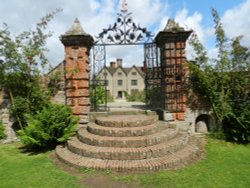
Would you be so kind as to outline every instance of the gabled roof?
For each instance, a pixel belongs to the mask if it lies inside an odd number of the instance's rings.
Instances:
[[[111,67],[106,67],[106,68],[112,76],[114,75],[119,68],[121,68],[122,72],[123,71],[127,76],[133,68],[135,68],[139,74],[143,77],[144,77],[144,73],[141,68],[142,67],[138,67],[134,65],[131,67],[125,67],[119,66],[115,68]]]
[[[63,69],[64,65],[64,62],[66,61],[63,61],[61,62],[54,67],[45,74],[47,76],[54,72],[55,71],[59,69]]]
[[[145,75],[145,74],[142,69],[144,67],[138,67],[134,65],[133,65],[130,70],[131,71],[134,67],[138,72],[143,78]]]
[[[121,66],[117,66],[119,67],[116,67],[116,69],[114,73],[114,74],[119,70],[117,69],[121,69],[124,73],[126,76],[127,74],[127,73],[125,69],[128,69]]]

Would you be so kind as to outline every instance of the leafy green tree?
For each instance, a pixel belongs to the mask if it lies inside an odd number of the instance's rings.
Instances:
[[[26,147],[31,149],[38,148],[46,148],[55,146],[56,144],[65,142],[70,136],[74,135],[77,127],[77,123],[78,119],[71,114],[71,109],[64,105],[52,104],[47,105],[49,106],[44,107],[41,111],[34,115],[26,115],[27,125],[24,129],[18,131],[19,137],[21,141]]]
[[[218,50],[218,57],[215,59],[210,59],[207,57],[207,53],[205,49],[194,33],[189,41],[196,55],[195,64],[190,66],[191,76],[191,86],[194,92],[199,98],[202,101],[206,101],[212,110],[217,121],[217,126],[218,130],[223,130],[224,135],[228,140],[232,140],[240,142],[250,142],[250,73],[250,50],[240,44],[240,39],[243,37],[237,37],[230,40],[225,35],[220,18],[216,10],[212,9],[212,15],[214,19],[215,27],[216,46]]]
[[[0,62],[0,85],[9,96],[11,103],[12,114],[16,119],[20,128],[22,128],[26,124],[25,121],[24,114],[27,113],[34,114],[38,111],[42,109],[42,107],[48,103],[48,97],[46,93],[41,86],[41,70],[48,62],[45,56],[47,49],[45,45],[47,39],[51,36],[52,32],[46,32],[46,30],[48,23],[54,16],[59,10],[51,13],[42,18],[40,22],[36,26],[35,30],[26,31],[16,36],[11,33],[9,28],[7,24],[3,24],[3,28],[0,29],[0,58],[3,58]]]

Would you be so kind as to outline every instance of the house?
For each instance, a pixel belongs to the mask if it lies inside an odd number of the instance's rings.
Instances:
[[[98,77],[101,80],[106,80],[106,82],[107,90],[108,94],[116,99],[120,99],[125,98],[126,93],[127,94],[131,95],[137,92],[144,91],[145,85],[144,80],[145,74],[142,67],[139,67],[134,65],[131,67],[123,67],[122,62],[123,64],[122,59],[117,59],[117,61],[115,62],[110,62],[110,66],[109,67],[105,67],[99,72]]]

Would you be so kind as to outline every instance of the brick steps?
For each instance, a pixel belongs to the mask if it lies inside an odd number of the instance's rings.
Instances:
[[[101,169],[108,169],[118,171],[144,171],[149,170],[172,169],[182,166],[199,158],[201,154],[198,139],[191,136],[181,129],[181,125],[165,123],[157,121],[157,116],[154,114],[147,115],[143,114],[125,115],[115,114],[117,115],[98,116],[92,118],[95,120],[86,127],[79,128],[76,136],[70,139],[64,147],[60,146],[56,148],[57,157],[62,161],[71,165],[78,167]]]
[[[162,130],[165,128],[167,128],[167,124],[165,123],[157,122],[155,123],[150,125],[139,127],[107,127],[101,126],[97,124],[93,123],[89,123],[89,126],[87,127],[87,131],[90,133],[101,136],[123,137],[124,137],[143,136],[153,134]]]
[[[98,125],[106,127],[139,127],[148,125],[154,123],[158,120],[158,117],[155,115],[144,115],[140,114],[138,115],[115,115],[110,118],[110,116],[106,117],[97,117],[96,120],[95,120]]]
[[[62,161],[70,165],[77,167],[90,168],[94,168],[100,170],[113,170],[122,172],[127,171],[144,171],[151,170],[172,169],[184,165],[196,159],[199,154],[199,148],[195,145],[189,145],[184,148],[168,155],[161,157],[148,159],[136,160],[107,160],[91,158],[81,156],[73,153],[66,148],[59,146],[57,147],[56,152],[57,157]]]
[[[95,135],[91,133],[89,133],[87,129],[83,128],[82,128],[78,130],[77,136],[80,141],[87,144],[95,146],[110,147],[144,147],[152,145],[158,144],[171,139],[178,133],[176,129],[166,129],[160,132],[155,133],[150,135],[141,136],[129,137],[115,137],[103,136]]]
[[[130,148],[108,147],[104,147],[87,145],[80,141],[75,137],[68,141],[67,146],[70,151],[74,153],[82,156],[102,159],[119,160],[117,159],[124,160],[133,160],[146,159],[158,157],[162,157],[163,156],[174,152],[182,148],[187,144],[188,140],[188,136],[182,134],[178,135],[174,138],[166,142],[151,146],[136,148]]]

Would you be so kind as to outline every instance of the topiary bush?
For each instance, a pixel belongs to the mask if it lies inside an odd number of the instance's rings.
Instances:
[[[26,115],[25,117],[27,122],[27,126],[23,129],[18,131],[18,135],[21,141],[28,149],[41,148],[48,148],[55,147],[56,144],[65,142],[70,137],[75,133],[77,127],[77,123],[78,119],[71,114],[71,109],[65,105],[53,104],[49,104],[48,106],[43,108],[41,111],[34,115]]]
[[[0,140],[3,139],[7,138],[6,137],[6,133],[5,135],[3,124],[1,120],[0,121]]]

